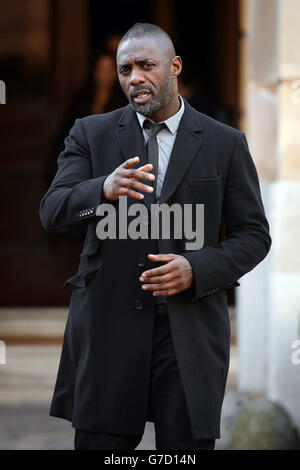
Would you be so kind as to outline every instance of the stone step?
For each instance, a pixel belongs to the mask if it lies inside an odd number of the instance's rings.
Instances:
[[[60,344],[62,340],[64,330],[68,312],[68,308],[2,308],[0,311],[0,337],[7,345],[16,344]]]

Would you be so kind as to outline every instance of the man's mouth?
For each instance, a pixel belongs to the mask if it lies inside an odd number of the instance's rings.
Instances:
[[[147,90],[143,89],[145,90],[140,90],[134,93],[133,95],[133,99],[135,103],[141,104],[146,103],[151,97],[151,92],[148,90]]]

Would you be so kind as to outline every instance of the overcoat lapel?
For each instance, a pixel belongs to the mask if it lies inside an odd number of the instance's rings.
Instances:
[[[138,164],[133,167],[138,168],[148,163],[147,151],[142,130],[135,112],[129,103],[125,108],[121,117],[115,130],[115,134],[121,148],[124,160],[137,156],[141,159]],[[127,201],[128,207],[132,203],[144,203],[150,212],[151,197],[150,193],[144,193],[144,200],[132,199],[131,201]],[[143,183],[147,185],[147,180],[138,180]]]
[[[135,157],[135,156],[139,156],[140,160],[139,164],[134,168],[147,164],[147,154],[144,139],[143,133],[137,118],[136,114],[131,107],[129,103],[124,109],[124,111],[119,121],[115,130],[116,136],[121,148],[124,160]]]
[[[161,204],[168,200],[183,178],[192,161],[202,145],[203,141],[201,133],[202,127],[197,112],[184,99],[185,110],[181,119],[167,169],[165,176],[160,199],[159,202]]]

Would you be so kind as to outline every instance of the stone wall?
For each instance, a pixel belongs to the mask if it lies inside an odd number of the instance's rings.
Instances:
[[[298,243],[300,236],[300,32],[300,0],[242,0],[241,5],[241,23],[240,57],[241,69],[241,127],[246,133],[250,149],[258,170],[264,203],[271,230],[272,248],[266,259],[253,271],[244,276],[237,291],[238,338],[239,356],[239,389],[255,393],[264,393],[270,398],[283,404],[300,429],[300,364],[294,364],[291,359],[293,341],[300,339],[300,247]]]

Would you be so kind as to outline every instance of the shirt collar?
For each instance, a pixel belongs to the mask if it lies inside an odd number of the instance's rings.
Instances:
[[[173,115],[164,121],[163,121],[166,125],[171,133],[174,134],[177,132],[180,122],[182,116],[184,112],[184,102],[181,96],[178,94],[181,104],[180,109]],[[142,129],[143,129],[143,124],[146,118],[147,120],[148,118],[140,113],[136,112],[138,119]]]

